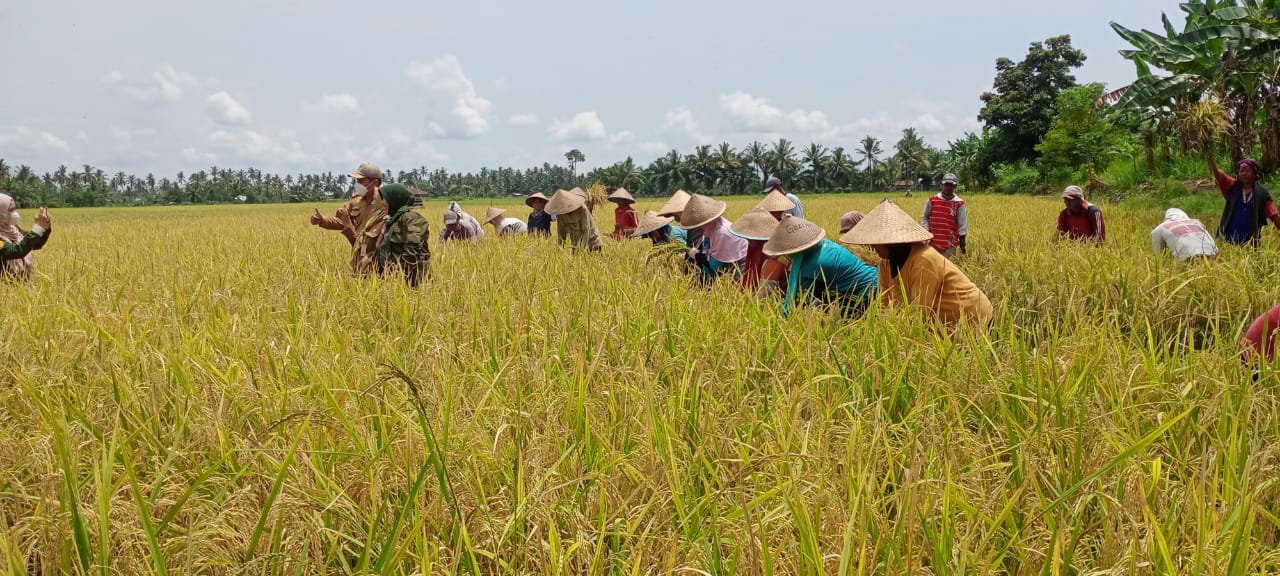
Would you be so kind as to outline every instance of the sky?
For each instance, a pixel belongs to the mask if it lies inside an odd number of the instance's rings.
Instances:
[[[1126,44],[1108,27],[1111,20],[1132,28],[1159,29],[1162,10],[1180,23],[1177,0],[899,0],[895,2],[660,0],[633,2],[558,0],[544,2],[381,0],[342,2],[331,0],[0,0],[0,49],[6,69],[0,92],[0,158],[43,171],[89,164],[114,172],[163,175],[217,167],[288,173],[350,170],[364,160],[397,170],[419,167],[469,172],[485,167],[563,164],[566,150],[581,149],[588,169],[631,157],[644,164],[676,148],[686,153],[699,144],[770,142],[784,136],[802,147],[811,142],[853,150],[866,134],[882,139],[888,151],[904,127],[915,127],[934,147],[978,128],[979,95],[991,86],[997,56],[1021,60],[1031,42],[1066,33],[1089,58],[1076,79],[1120,88],[1133,78],[1133,65],[1117,54]]]

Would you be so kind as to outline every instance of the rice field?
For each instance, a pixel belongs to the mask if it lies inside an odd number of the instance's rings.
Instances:
[[[54,231],[33,285],[1,285],[5,310],[0,326],[0,572],[11,574],[922,574],[1272,574],[1280,572],[1280,377],[1268,370],[1255,382],[1240,364],[1237,341],[1250,320],[1280,299],[1280,235],[1270,229],[1260,251],[1224,247],[1217,265],[1186,267],[1152,253],[1149,236],[1165,206],[1104,205],[1109,238],[1100,248],[1056,241],[1057,198],[971,196],[969,254],[960,265],[994,302],[997,320],[988,334],[956,338],[935,331],[910,312],[875,309],[853,322],[811,308],[783,319],[777,301],[756,301],[727,284],[695,289],[668,257],[651,257],[648,241],[606,242],[601,254],[575,254],[543,239],[496,240],[433,250],[433,279],[422,287],[349,276],[347,244],[339,235],[306,224],[313,205],[53,210]],[[805,211],[834,237],[841,212],[872,209],[880,195],[805,196]],[[729,199],[731,219],[750,209],[755,197]],[[444,202],[423,209],[437,233]],[[595,211],[603,234],[613,229],[608,208]],[[478,217],[489,204],[479,199],[462,205]],[[522,219],[528,211],[517,201],[500,204]],[[917,215],[924,197],[897,201]],[[657,208],[663,200],[641,199],[637,210]]]

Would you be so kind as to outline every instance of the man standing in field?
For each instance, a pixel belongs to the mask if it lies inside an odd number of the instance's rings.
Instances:
[[[364,163],[348,176],[355,178],[355,189],[352,197],[332,218],[324,217],[317,208],[310,219],[311,224],[329,230],[340,231],[352,246],[352,270],[355,275],[362,276],[376,271],[378,247],[387,214],[387,205],[381,196],[382,172],[374,163]]]
[[[922,220],[923,227],[934,235],[930,245],[945,257],[954,258],[958,247],[960,253],[966,253],[967,213],[964,200],[956,195],[957,177],[949,173],[942,178],[942,189],[940,193],[929,198],[925,205]]]
[[[1096,242],[1101,242],[1105,240],[1105,226],[1102,213],[1098,207],[1087,202],[1082,189],[1077,186],[1069,186],[1064,191],[1062,196],[1066,207],[1059,214],[1057,229],[1060,237],[1068,237],[1073,240],[1090,240]]]

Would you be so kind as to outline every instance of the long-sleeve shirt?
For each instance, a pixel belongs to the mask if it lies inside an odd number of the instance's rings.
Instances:
[[[985,294],[952,262],[927,245],[916,243],[895,278],[888,259],[882,259],[878,268],[878,279],[882,301],[889,306],[914,305],[927,310],[931,317],[948,325],[956,325],[964,318],[972,325],[988,326],[993,316],[992,305]]]
[[[543,210],[539,210],[531,213],[528,220],[527,229],[529,233],[534,234],[549,235],[551,230],[551,226],[555,218]]]
[[[638,226],[638,219],[636,211],[629,206],[625,208],[621,206],[615,209],[615,228],[612,237],[618,240],[628,237]]]
[[[484,236],[484,232],[479,222],[469,214],[462,212],[455,226],[451,226],[447,225],[442,228],[438,241],[442,244],[450,240],[470,240],[474,243],[480,241]]]
[[[795,194],[789,193],[785,193],[786,197],[792,201],[795,205],[795,207],[784,212],[785,213],[798,218],[804,218],[804,210],[800,200]]]
[[[1105,224],[1101,210],[1096,205],[1088,204],[1083,212],[1078,214],[1064,208],[1060,213],[1057,226],[1060,236],[1064,235],[1073,240],[1084,240],[1089,239],[1100,242],[1105,240]]]
[[[591,251],[601,250],[601,239],[591,213],[584,205],[573,212],[559,216],[556,221],[558,242],[562,244],[567,240],[576,248],[581,248]]]
[[[19,242],[10,242],[0,239],[0,261],[25,258],[32,251],[42,249],[52,231],[37,224],[29,231],[25,232]]]
[[[510,217],[506,217],[499,221],[496,227],[499,236],[524,235],[527,231],[527,227],[525,223],[518,219]]]
[[[1154,229],[1151,234],[1153,249],[1158,255],[1166,248],[1172,252],[1176,261],[1184,262],[1190,258],[1198,256],[1217,256],[1218,250],[1213,236],[1207,230],[1199,220],[1187,219],[1165,221]]]
[[[374,271],[376,267],[377,248],[384,226],[387,210],[387,203],[376,192],[368,192],[352,198],[331,217],[323,217],[318,225],[324,229],[340,231],[349,242],[353,249],[351,264],[353,272],[358,275],[366,274]]]

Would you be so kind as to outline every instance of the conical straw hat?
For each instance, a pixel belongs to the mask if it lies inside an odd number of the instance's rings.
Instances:
[[[636,229],[631,236],[636,237],[641,237],[669,225],[674,219],[670,217],[659,216],[657,212],[651,210],[646,212],[640,220]]]
[[[486,212],[485,221],[487,223],[494,223],[494,221],[500,218],[507,210],[494,207],[489,207]]]
[[[586,199],[586,195],[584,191],[576,187],[572,190],[558,190],[545,208],[546,212],[552,215],[557,216],[570,213],[584,206]]]
[[[722,216],[727,206],[726,203],[704,195],[694,194],[685,206],[681,216],[681,227],[687,230],[698,228]]]
[[[629,202],[634,203],[635,201],[634,197],[624,188],[620,187],[612,193],[608,195],[608,200],[616,202]]]
[[[922,242],[931,240],[933,235],[893,202],[884,202],[879,204],[852,229],[840,237],[841,241],[848,244],[867,245],[877,245]]]
[[[779,222],[769,211],[756,207],[733,222],[730,226],[730,232],[745,239],[762,241],[769,240]]]
[[[756,208],[760,208],[768,212],[781,212],[790,210],[796,207],[795,203],[784,194],[776,190],[769,193],[763,200],[756,205]]]
[[[677,190],[673,195],[657,212],[659,215],[666,216],[670,215],[681,214],[692,197],[689,193],[683,190]]]
[[[525,198],[525,204],[532,207],[531,200],[539,199],[545,201],[549,201],[549,198],[542,193],[538,192],[530,195]]]
[[[779,256],[797,253],[816,245],[823,240],[826,234],[825,230],[820,226],[802,218],[785,215],[763,248],[764,255],[773,256]]]

